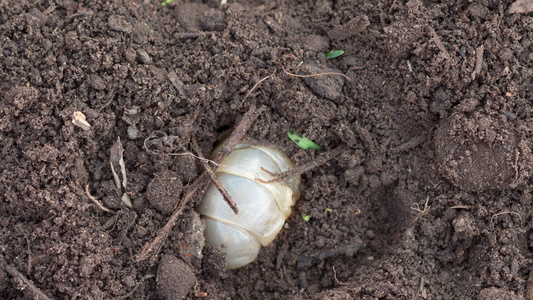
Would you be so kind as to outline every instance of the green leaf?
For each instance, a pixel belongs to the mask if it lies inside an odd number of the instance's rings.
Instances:
[[[344,52],[343,50],[333,50],[329,52],[326,52],[325,54],[326,58],[333,59],[331,58],[335,58],[345,53]]]
[[[311,215],[307,215],[302,213],[302,218],[305,219],[303,220],[307,222],[311,219]]]
[[[314,149],[315,151],[320,150],[322,150],[322,147],[317,144],[311,140],[310,140],[304,136],[301,137],[294,133],[289,130],[287,133],[289,138],[301,148],[305,150],[307,150],[310,148]]]
[[[166,0],[162,2],[161,5],[164,6],[165,6],[173,2],[175,0]]]

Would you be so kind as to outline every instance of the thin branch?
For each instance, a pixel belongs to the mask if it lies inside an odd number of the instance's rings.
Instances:
[[[275,174],[263,168],[260,169],[270,174],[277,177],[271,180],[267,181],[263,180],[259,178],[254,178],[255,181],[262,183],[274,183],[287,181],[292,178],[307,172],[313,169],[322,165],[328,161],[340,155],[343,151],[347,149],[347,145],[341,145],[334,149],[319,156],[311,161],[304,164],[293,169],[283,172],[279,174]]]
[[[417,217],[418,218],[426,214],[429,210],[431,206],[428,205],[429,199],[429,197],[428,196],[425,202],[424,207],[423,209],[420,209],[420,207],[418,203],[414,203],[411,209],[420,213],[419,214]]]
[[[481,74],[483,65],[483,58],[484,50],[484,46],[483,44],[476,48],[476,55],[475,53],[476,58],[474,71],[473,71],[471,76],[474,81],[477,76],[477,75]]]
[[[14,267],[6,263],[4,263],[4,265],[6,272],[13,276],[15,279],[17,281],[25,286],[23,289],[27,289],[32,295],[34,300],[52,300],[42,292],[38,287],[34,285],[32,281],[28,279]]]
[[[126,299],[132,296],[138,288],[145,280],[156,276],[150,274],[150,275],[146,275],[142,278],[140,280],[132,290],[128,293],[124,295],[117,298],[118,299]]]
[[[143,251],[135,257],[135,262],[140,262],[148,258],[153,255],[157,255],[168,236],[174,226],[177,219],[181,214],[192,197],[200,188],[205,181],[206,177],[206,173],[202,173],[193,183],[190,188],[188,193],[184,199],[179,202],[179,207],[172,215],[167,222],[164,227],[159,230],[153,241],[143,247]],[[232,151],[250,127],[255,120],[266,107],[263,106],[257,109],[253,105],[248,112],[244,116],[231,135],[224,143],[215,160],[215,164],[219,164]]]
[[[245,96],[241,102],[239,106],[240,109],[245,102],[245,101],[248,97],[262,82],[271,77],[276,73],[276,70],[274,70],[274,72],[272,74],[265,77],[258,81],[250,90]]]
[[[261,83],[267,79],[273,76],[276,72],[276,70],[274,70],[274,72],[272,74],[265,77],[258,81],[250,90],[246,95],[245,98],[247,98]],[[242,103],[241,104],[242,106]]]
[[[451,56],[444,45],[441,38],[440,37],[432,27],[429,27],[429,30],[433,41],[437,47],[441,52],[442,56],[447,60],[451,60]]]
[[[175,224],[176,220],[183,211],[185,206],[192,197],[200,187],[201,182],[205,180],[205,176],[199,176],[192,185],[191,189],[185,198],[180,202],[179,209],[175,210],[174,212],[167,222],[165,226],[158,231],[157,235],[151,243],[144,245],[143,249],[139,255],[135,258],[135,262],[139,262],[144,260],[151,256],[152,253],[157,254]]]
[[[473,206],[469,205],[458,205],[450,207],[452,209],[469,209]]]
[[[238,210],[237,206],[230,196],[227,191],[222,185],[218,179],[215,173],[209,166],[205,160],[197,143],[195,139],[193,137],[192,139],[192,145],[194,150],[198,155],[201,159],[200,160],[204,168],[214,184],[223,197],[223,198],[230,207],[234,212],[236,214],[238,214]]]
[[[315,74],[305,75],[300,75],[288,72],[284,67],[283,65],[280,65],[285,73],[290,76],[298,77],[301,78],[305,78],[322,76],[327,75],[338,75],[342,76],[351,81],[352,79],[346,75],[342,74],[343,73],[331,72],[327,72]]]
[[[520,224],[522,225],[522,218],[520,214],[516,212],[508,211],[504,211],[506,212],[502,212],[494,214],[491,218],[490,222],[492,225],[494,218],[496,218],[498,216],[508,214],[513,214],[518,216],[520,220]]]
[[[85,187],[85,190],[86,194],[90,200],[94,202],[99,208],[105,211],[110,213],[114,213],[115,212],[107,208],[98,200],[90,194],[89,190],[89,186],[88,183]]]
[[[252,106],[249,111],[245,114],[240,122],[232,133],[230,137],[224,142],[214,161],[218,164],[230,154],[248,130],[252,124],[257,118],[266,108],[264,105],[259,108]]]
[[[347,283],[345,283],[338,280],[336,274],[335,266],[333,266],[334,278],[339,285],[350,285]]]

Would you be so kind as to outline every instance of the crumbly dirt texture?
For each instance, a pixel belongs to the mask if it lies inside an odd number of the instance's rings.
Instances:
[[[533,17],[529,14],[508,12],[513,1],[338,0],[296,1],[229,0],[222,7],[219,0],[194,1],[176,0],[166,5],[154,0],[79,1],[63,0],[3,0],[0,9],[0,299],[175,299],[183,296],[189,299],[533,299],[532,163],[533,113]],[[262,249],[256,262],[235,271],[224,270],[222,252],[204,247],[203,222],[193,210],[201,198],[201,190],[190,200],[157,254],[139,263],[135,258],[167,222],[174,207],[204,170],[199,160],[190,154],[194,138],[206,157],[223,134],[235,126],[252,106],[266,106],[245,136],[278,146],[300,166],[317,159],[318,154],[300,149],[286,137],[290,129],[320,144],[327,152],[342,146],[347,149],[330,161],[302,174],[302,196],[275,242]],[[119,136],[123,144],[128,187],[117,187],[109,163],[110,149]],[[344,50],[343,56],[327,58],[326,51]],[[129,209],[120,199],[126,191],[133,204]],[[90,197],[111,211],[103,211]]]

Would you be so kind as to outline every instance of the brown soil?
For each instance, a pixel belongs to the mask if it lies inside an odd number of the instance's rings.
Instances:
[[[508,13],[511,1],[348,0],[290,1],[229,0],[222,8],[217,0],[175,1],[165,6],[154,0],[77,1],[65,0],[24,1],[3,0],[0,5],[0,299],[162,299],[186,298],[226,299],[533,299],[532,210],[533,67],[532,15]],[[329,150],[345,145],[349,148],[330,162],[303,174],[302,195],[280,236],[269,246],[262,249],[256,262],[233,272],[220,267],[223,257],[217,249],[203,248],[203,223],[192,209],[198,203],[200,192],[189,203],[157,255],[137,264],[135,258],[169,219],[173,206],[204,169],[195,157],[173,154],[192,149],[190,141],[196,139],[206,156],[224,132],[235,126],[252,105],[268,107],[248,131],[247,136],[277,145],[300,165],[317,159],[313,152],[301,150],[286,137],[291,127]],[[110,147],[121,137],[132,209],[123,206],[109,166]],[[155,145],[143,146],[147,137],[174,136],[173,144]],[[91,127],[87,130],[72,123],[73,112],[82,111]],[[92,195],[115,213],[104,212],[84,193],[87,184]],[[290,74],[342,73],[351,78],[329,75],[301,78]],[[342,56],[328,60],[324,52],[335,49],[345,50]],[[300,215],[312,216],[307,222]]]

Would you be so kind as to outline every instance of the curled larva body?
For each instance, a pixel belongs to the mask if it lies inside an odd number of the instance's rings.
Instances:
[[[213,183],[208,187],[200,204],[195,208],[206,222],[205,236],[207,245],[212,245],[226,252],[226,264],[228,269],[233,269],[241,267],[255,260],[261,246],[266,246],[275,239],[291,212],[292,208],[300,196],[299,186],[300,182],[300,175],[285,182],[264,183],[254,180],[258,178],[267,181],[274,179],[274,175],[295,167],[290,158],[278,150],[268,147],[243,144],[239,144],[221,163],[216,172],[218,179],[225,188],[239,209],[239,213],[235,214],[229,207]],[[219,150],[215,148],[214,155]]]

